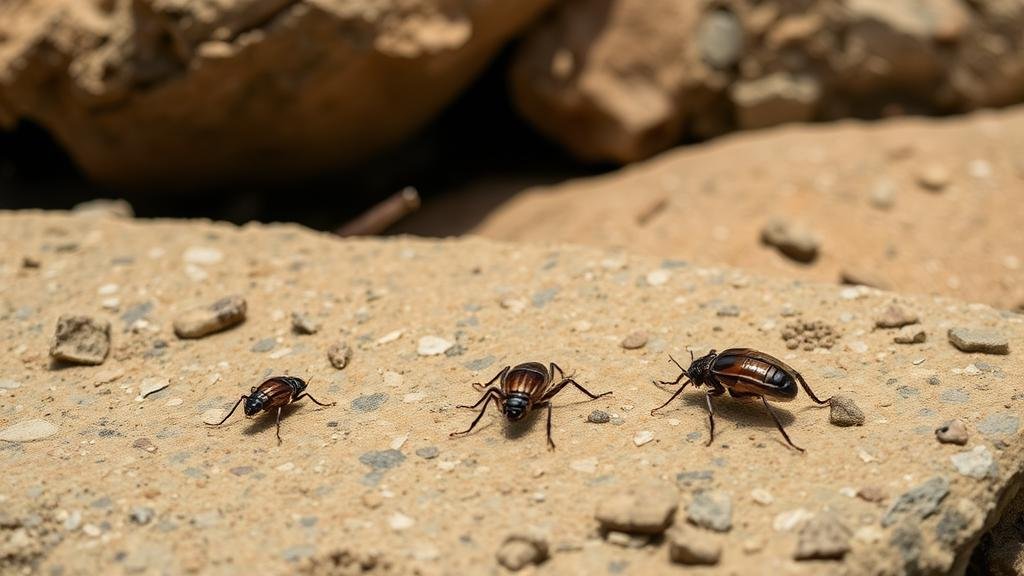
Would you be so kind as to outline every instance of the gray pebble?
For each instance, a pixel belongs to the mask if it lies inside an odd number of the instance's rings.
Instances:
[[[966,445],[968,438],[968,431],[965,423],[959,419],[954,419],[943,424],[935,430],[935,434],[938,441],[942,443],[949,444]]]
[[[339,342],[334,344],[329,348],[327,353],[329,361],[333,367],[339,370],[344,369],[350,361],[353,352],[351,346],[344,342]]]
[[[136,506],[131,509],[130,514],[130,520],[136,524],[145,525],[152,521],[155,516],[155,512],[152,508],[144,506]]]
[[[375,393],[373,394],[360,396],[351,401],[351,407],[360,412],[368,412],[378,410],[388,399],[387,394],[381,393]]]
[[[260,340],[253,344],[249,351],[256,353],[263,353],[271,351],[276,347],[277,343],[275,338],[269,337]]]
[[[851,398],[841,395],[835,395],[830,402],[830,423],[836,426],[844,427],[853,426],[862,426],[865,422],[866,418],[863,412]]]
[[[423,447],[416,450],[415,453],[418,456],[424,459],[428,460],[436,458],[439,454],[439,448],[432,446],[428,447]]]
[[[628,350],[638,349],[644,347],[648,341],[648,336],[646,332],[641,331],[637,331],[626,336],[620,343],[621,347]]]
[[[697,42],[703,61],[712,67],[721,70],[729,69],[738,62],[743,53],[744,39],[744,27],[733,13],[727,10],[719,9],[707,13],[702,19],[697,29]]]
[[[716,537],[705,531],[695,529],[683,523],[672,528],[669,533],[669,556],[671,561],[679,564],[690,565],[715,565],[719,563],[722,551],[722,545]]]
[[[598,410],[594,410],[589,414],[588,418],[588,422],[600,424],[601,423],[606,423],[610,421],[610,415],[604,411]]]
[[[938,510],[939,505],[949,492],[949,481],[944,477],[939,476],[933,478],[901,495],[888,509],[881,521],[882,527],[888,527],[907,517],[913,518],[916,522],[922,520],[934,514]]]
[[[321,327],[320,323],[315,320],[307,314],[299,312],[292,312],[292,329],[295,333],[303,335],[311,335],[317,333]]]
[[[774,247],[783,255],[798,262],[805,263],[813,262],[817,258],[820,247],[820,242],[817,237],[808,231],[787,220],[777,218],[768,222],[761,231],[761,239],[764,244]]]
[[[930,385],[936,386],[941,384],[941,380],[936,376],[933,375],[928,377],[927,382]]]
[[[384,470],[396,467],[402,463],[406,457],[401,451],[392,449],[387,450],[366,452],[359,457],[359,461],[375,470]]]
[[[950,457],[951,460],[958,472],[963,475],[971,478],[980,480],[990,476],[994,477],[997,473],[997,467],[993,455],[985,445],[980,445],[971,450],[959,453]]]
[[[1016,434],[1020,426],[1020,417],[1014,413],[1004,412],[989,415],[977,424],[977,428],[980,433],[986,436],[1007,436]]]
[[[536,565],[545,561],[549,556],[549,546],[547,541],[544,537],[534,534],[512,534],[507,536],[501,547],[496,554],[496,558],[499,564],[512,571],[518,571],[530,564]]]
[[[715,491],[700,491],[695,493],[687,509],[687,520],[696,526],[720,532],[726,532],[731,529],[732,517],[732,508],[731,497],[726,493]]]
[[[120,317],[126,327],[130,327],[138,321],[146,318],[153,309],[154,306],[152,302],[145,302],[128,308]]]
[[[805,522],[799,531],[797,547],[794,553],[794,560],[840,560],[851,550],[850,541],[852,533],[834,514],[824,513],[819,514]]]
[[[110,322],[82,315],[63,315],[59,318],[49,354],[55,360],[84,365],[98,365],[103,363],[109,352],[110,346]]]
[[[233,475],[240,476],[248,475],[254,471],[254,468],[251,466],[240,466],[238,467],[234,467],[229,470]]]
[[[316,553],[315,547],[303,545],[288,547],[282,551],[282,557],[286,562],[295,563],[299,562],[307,558],[312,558]]]
[[[489,355],[470,361],[463,365],[468,369],[474,371],[482,370],[492,365],[497,359],[492,355]]]
[[[211,304],[200,306],[187,310],[176,318],[173,323],[175,332],[178,337],[184,339],[199,338],[225,330],[241,323],[245,320],[247,312],[247,304],[244,298],[238,295],[232,295],[220,299]]]
[[[950,343],[959,350],[970,353],[975,352],[990,354],[998,354],[1002,355],[1009,354],[1009,344],[1007,338],[1001,333],[993,329],[983,328],[954,327],[949,329],[948,336]]]
[[[917,396],[920,394],[920,390],[916,388],[909,386],[905,385],[901,385],[896,388],[896,390],[902,398],[908,398]]]
[[[940,394],[939,398],[940,402],[951,404],[962,404],[969,401],[970,397],[969,393],[962,389],[947,389]]]

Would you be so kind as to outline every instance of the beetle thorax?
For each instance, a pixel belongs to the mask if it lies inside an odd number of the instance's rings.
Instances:
[[[712,366],[717,356],[716,350],[712,350],[706,355],[698,358],[693,361],[687,371],[688,376],[695,386],[708,384],[708,379],[710,375]]]

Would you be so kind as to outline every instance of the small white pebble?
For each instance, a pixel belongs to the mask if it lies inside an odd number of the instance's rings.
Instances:
[[[671,426],[679,426],[681,423],[680,419],[670,418],[666,422]]]
[[[383,373],[383,383],[390,387],[398,388],[402,386],[404,381],[404,377],[399,373],[394,371],[388,370]]]
[[[101,305],[104,309],[111,310],[117,310],[119,307],[121,302],[119,298],[115,297],[109,297],[101,300]]]
[[[773,521],[773,529],[778,532],[787,532],[792,530],[805,521],[813,517],[813,514],[807,510],[802,508],[791,510],[776,515]]]
[[[392,530],[401,531],[412,527],[415,523],[414,519],[400,512],[396,512],[388,518],[388,523]]]
[[[82,531],[87,535],[91,537],[99,537],[102,533],[101,529],[97,526],[91,523],[87,523],[82,527]]]
[[[183,259],[187,264],[208,265],[219,263],[223,258],[223,253],[219,250],[212,248],[197,246],[188,248],[183,254]]]
[[[878,459],[866,451],[862,448],[858,448],[858,455],[861,460],[866,463],[874,462],[879,460]]]
[[[425,396],[423,393],[417,392],[406,394],[403,398],[403,403],[414,403],[422,400]]]
[[[854,488],[848,486],[840,488],[839,493],[844,496],[851,498],[856,497],[858,491]]]
[[[279,359],[291,353],[293,349],[289,348],[282,348],[269,354],[268,358],[275,359]]]
[[[441,337],[430,335],[419,338],[417,353],[422,356],[433,356],[442,354],[451,348],[455,344]]]
[[[652,286],[659,286],[665,284],[671,278],[671,272],[663,269],[658,269],[650,272],[646,275],[646,282]]]
[[[226,414],[226,410],[219,408],[213,408],[203,412],[201,418],[204,423],[212,425],[216,425],[223,419]]]
[[[291,471],[295,469],[295,464],[291,462],[287,462],[280,465],[275,468],[278,471],[283,472],[287,472]]]
[[[99,287],[97,291],[99,295],[103,295],[107,296],[112,295],[118,292],[119,288],[117,284],[109,283],[103,285]]]
[[[399,330],[395,330],[388,333],[379,338],[376,342],[376,344],[381,345],[389,343],[398,340],[402,335],[404,331],[400,329]]]
[[[766,506],[771,505],[774,501],[773,495],[765,489],[759,488],[752,490],[750,494],[752,498],[756,503]]]
[[[140,387],[140,397],[144,398],[152,394],[162,390],[168,387],[170,383],[167,378],[154,377],[144,378]]]
[[[393,439],[389,446],[392,450],[397,450],[401,449],[408,439],[408,435],[403,435],[397,437]]]
[[[572,330],[576,332],[586,332],[592,329],[592,325],[589,321],[583,320],[572,323]]]
[[[180,398],[173,398],[167,401],[166,406],[170,407],[174,407],[182,405],[184,401]]]
[[[571,469],[580,472],[591,474],[596,473],[598,462],[596,458],[587,458],[585,459],[572,460],[569,465]]]
[[[645,431],[639,431],[634,435],[633,440],[634,444],[639,447],[644,445],[650,442],[654,439],[654,432],[643,430]]]

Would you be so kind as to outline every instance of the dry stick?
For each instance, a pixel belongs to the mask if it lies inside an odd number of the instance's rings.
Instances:
[[[340,227],[334,232],[340,236],[363,236],[380,234],[399,221],[417,210],[421,204],[418,192],[413,187],[407,187],[373,207],[361,215]]]

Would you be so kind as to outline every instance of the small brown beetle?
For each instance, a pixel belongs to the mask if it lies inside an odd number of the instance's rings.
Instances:
[[[278,442],[281,443],[280,428],[281,414],[284,406],[306,397],[319,406],[335,406],[335,401],[328,404],[319,402],[305,391],[307,383],[299,378],[287,376],[276,376],[265,381],[257,387],[252,387],[250,395],[242,395],[227,415],[216,426],[222,425],[234,412],[244,399],[244,413],[246,417],[252,417],[263,411],[268,411],[277,407],[276,425]]]
[[[552,407],[550,402],[566,385],[571,384],[593,400],[611,394],[611,391],[595,395],[584,388],[571,377],[567,377],[559,366],[552,362],[549,368],[538,362],[528,362],[511,367],[507,365],[493,378],[485,384],[474,383],[473,387],[485,394],[473,406],[461,405],[457,407],[475,409],[483,403],[483,408],[467,430],[460,432],[452,432],[450,436],[458,436],[470,433],[482,418],[488,406],[492,400],[496,401],[500,409],[509,421],[519,421],[532,409],[547,407],[547,439],[550,450],[556,448],[551,436],[551,423]],[[558,380],[555,384],[556,370],[558,374]],[[500,380],[498,386],[491,385]]]
[[[669,357],[682,371],[674,382],[660,381],[662,385],[675,385],[685,376],[688,380],[662,405],[652,410],[652,414],[671,403],[691,381],[695,387],[708,386],[705,398],[710,422],[710,438],[706,445],[710,446],[714,439],[714,412],[710,398],[723,395],[727,391],[733,398],[760,398],[789,445],[800,451],[805,451],[790,440],[779,419],[768,403],[767,399],[784,402],[794,400],[798,392],[797,381],[816,404],[827,404],[831,399],[821,400],[815,395],[799,372],[778,359],[765,353],[747,348],[732,348],[719,353],[713,350],[703,357],[694,359],[691,351],[691,366],[685,370],[673,357]]]

